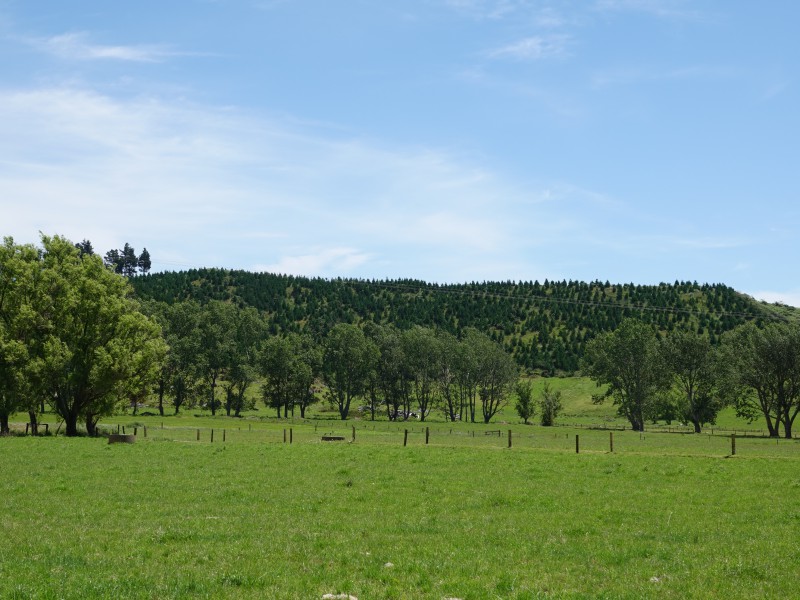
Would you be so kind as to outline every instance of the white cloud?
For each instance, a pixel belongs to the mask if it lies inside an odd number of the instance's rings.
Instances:
[[[120,100],[85,89],[0,90],[0,203],[5,232],[22,241],[37,241],[38,231],[61,234],[76,240],[87,238],[101,251],[128,243],[149,248],[157,269],[161,257],[165,266],[222,266],[232,268],[262,268],[331,276],[344,272],[393,276],[407,274],[442,279],[445,265],[494,263],[517,264],[527,242],[513,238],[517,217],[506,212],[521,198],[518,192],[495,174],[449,152],[424,148],[389,148],[373,142],[331,136],[330,132],[230,109],[218,109],[148,98]]]
[[[90,43],[88,34],[84,32],[72,32],[45,38],[34,38],[27,40],[29,44],[40,50],[63,60],[112,60],[136,62],[160,62],[169,57],[181,54],[160,45],[103,45]]]
[[[255,265],[253,270],[291,275],[314,276],[323,276],[333,273],[348,274],[358,267],[366,263],[369,259],[369,255],[352,248],[335,248],[318,249],[314,252],[300,255],[284,256],[276,263],[265,265]]]
[[[565,56],[571,39],[569,35],[555,34],[553,35],[537,35],[525,38],[514,43],[491,50],[486,54],[491,58],[511,58],[521,60],[535,60]]]

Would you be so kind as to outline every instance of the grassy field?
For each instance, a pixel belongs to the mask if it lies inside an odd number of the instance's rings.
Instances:
[[[727,433],[682,434],[664,424],[643,434],[617,430],[612,407],[586,404],[586,381],[552,380],[563,385],[566,409],[561,427],[524,426],[508,412],[493,424],[339,421],[318,410],[308,421],[278,421],[262,410],[238,419],[189,412],[178,417],[124,415],[106,420],[106,429],[137,430],[137,443],[109,445],[105,439],[12,436],[0,439],[0,598],[240,598],[321,599],[324,594],[348,593],[360,599],[697,598],[800,597],[800,442],[737,435],[735,457]],[[346,437],[348,442],[322,443],[320,437],[328,433]]]
[[[108,445],[104,439],[12,437],[0,440],[2,466],[0,560],[1,598],[320,598],[327,593],[348,593],[360,598],[707,598],[798,597],[800,590],[795,576],[800,568],[800,442],[739,439],[736,456],[731,458],[728,437],[615,432],[615,453],[608,453],[609,431],[530,428],[515,429],[514,446],[508,450],[505,436],[470,435],[471,426],[433,429],[427,446],[420,425],[403,448],[401,431],[358,424],[355,443],[320,443],[321,430],[352,435],[342,424],[293,424],[293,444],[284,443],[278,423],[242,422],[226,429],[226,442],[210,442],[210,429],[201,428],[201,442],[196,441],[197,427],[152,427],[133,445]],[[581,435],[581,454],[574,454],[574,434]],[[223,423],[196,419],[198,427]]]

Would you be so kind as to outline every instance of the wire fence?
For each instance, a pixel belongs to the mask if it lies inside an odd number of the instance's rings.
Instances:
[[[549,451],[554,452],[672,455],[695,456],[738,456],[788,458],[800,459],[800,439],[769,438],[763,430],[725,430],[713,428],[698,434],[691,428],[661,426],[638,433],[619,426],[560,425],[556,427],[488,425],[484,426],[446,423],[331,421],[243,422],[217,427],[166,426],[162,423],[131,422],[99,425],[99,436],[132,435],[137,442],[161,442],[240,445],[245,444],[302,444],[355,443],[360,445],[415,446]],[[39,435],[63,435],[63,427],[58,423],[39,423]],[[25,423],[16,423],[12,425],[13,434],[22,435],[30,433]]]

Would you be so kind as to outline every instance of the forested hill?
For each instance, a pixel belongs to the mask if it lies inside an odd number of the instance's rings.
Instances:
[[[724,332],[752,318],[760,320],[774,318],[778,311],[724,285],[681,282],[651,286],[630,284],[614,285],[597,281],[589,283],[568,281],[475,283],[452,285],[431,284],[414,280],[359,280],[310,278],[217,269],[201,269],[188,271],[140,275],[130,279],[139,298],[171,303],[191,299],[201,303],[214,299],[257,308],[267,316],[272,333],[305,330],[321,335],[336,323],[371,321],[394,324],[401,328],[417,325],[442,328],[455,334],[465,327],[475,327],[503,343],[520,365],[532,370],[574,372],[577,368],[586,342],[599,333],[613,329],[624,317],[635,316],[664,330],[685,329],[709,335],[713,342]]]

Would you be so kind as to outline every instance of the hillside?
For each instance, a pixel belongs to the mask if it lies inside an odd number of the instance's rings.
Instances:
[[[721,334],[750,319],[797,318],[796,308],[763,304],[722,284],[700,284],[692,282],[652,285],[618,284],[596,281],[589,283],[573,281],[517,282],[490,282],[442,285],[413,280],[362,280],[310,278],[217,269],[196,269],[187,271],[150,274],[130,278],[138,297],[168,303],[191,299],[203,303],[215,299],[257,308],[268,317],[271,333],[305,330],[321,335],[338,322],[391,322],[402,328],[418,325],[443,328],[453,333],[470,326],[486,332],[508,349],[523,368],[551,373],[576,371],[586,342],[599,333],[614,329],[624,317],[635,316],[658,327],[662,331],[689,330],[708,335],[714,343]]]

